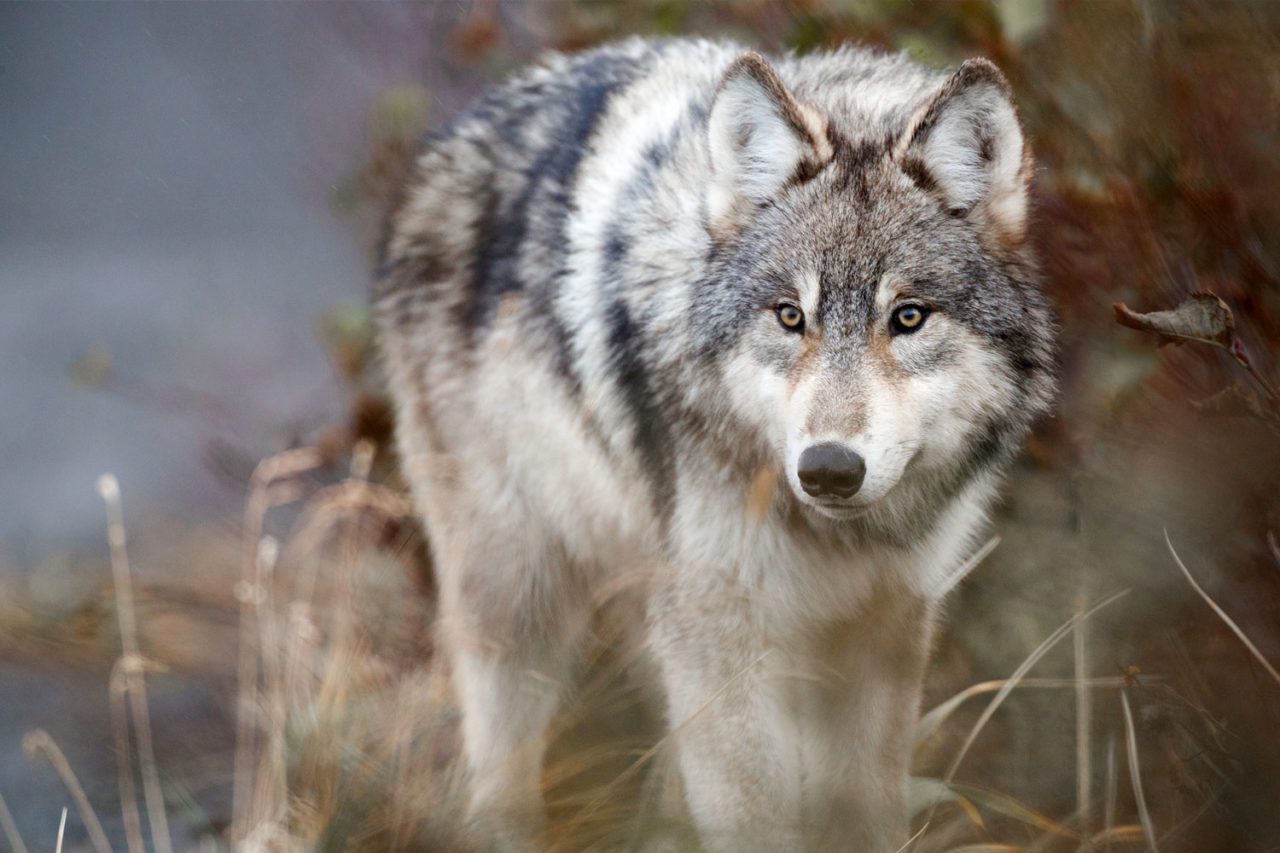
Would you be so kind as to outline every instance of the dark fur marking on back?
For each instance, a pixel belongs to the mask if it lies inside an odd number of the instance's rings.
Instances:
[[[602,285],[610,295],[615,293],[622,278],[622,265],[625,261],[631,248],[631,227],[637,207],[642,203],[647,192],[653,188],[656,177],[669,161],[682,127],[678,123],[667,135],[647,146],[642,156],[642,161],[624,187],[615,206],[617,212],[606,227],[603,249]]]
[[[455,266],[440,253],[433,250],[424,244],[393,260],[384,258],[377,269],[373,295],[376,301],[399,292],[446,281],[455,274]]]
[[[579,166],[612,93],[634,73],[636,62],[618,57],[597,56],[575,67],[567,91],[547,94],[538,100],[541,108],[563,110],[526,174],[521,192],[512,199],[492,199],[477,224],[476,258],[469,298],[461,304],[459,320],[472,344],[476,333],[487,328],[503,295],[528,288],[538,318],[547,324],[558,351],[558,365],[574,383],[568,331],[560,327],[552,309],[554,285],[564,275],[566,243],[564,229],[572,208],[572,191]],[[557,238],[544,246],[553,252],[551,274],[545,282],[522,281],[519,261],[532,223]],[[535,210],[542,214],[540,222],[530,215]],[[503,122],[516,130],[509,116]],[[559,95],[559,102],[551,101],[552,95]]]
[[[671,434],[649,378],[649,371],[641,355],[641,334],[625,302],[619,299],[611,303],[608,312],[610,366],[624,400],[632,416],[634,445],[643,463],[644,473],[651,481],[654,509],[659,518],[666,519],[671,508],[674,491],[674,463]]]

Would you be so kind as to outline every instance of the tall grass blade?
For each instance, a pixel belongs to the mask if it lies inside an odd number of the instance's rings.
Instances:
[[[943,583],[937,597],[942,598],[953,590],[988,556],[994,551],[1001,541],[1000,537],[996,536],[990,539],[949,576]]]
[[[900,847],[894,853],[903,853],[913,844],[922,837],[930,825],[927,822]]]
[[[1167,545],[1170,552],[1184,576],[1193,588],[1209,605],[1221,619],[1236,635],[1277,684],[1280,685],[1280,674],[1262,654],[1256,646],[1243,631],[1211,597],[1202,588],[1195,580],[1175,550],[1166,529],[1164,533]]]
[[[28,853],[28,850],[19,832],[12,814],[8,808],[3,796],[0,796],[0,830],[3,830],[6,839],[13,853]]]
[[[1088,840],[1088,845],[1081,850],[1097,850],[1101,845],[1102,849],[1109,850],[1113,841],[1120,843],[1138,843],[1145,840],[1145,833],[1142,826],[1134,824],[1127,824],[1109,828],[1098,833]]]
[[[915,745],[917,749],[932,736],[946,719],[968,700],[988,693],[997,692],[1010,683],[1010,679],[996,679],[975,684],[953,695],[923,715],[917,723],[914,732]],[[1074,689],[1078,686],[1075,679],[1059,678],[1024,678],[1014,686],[1019,689],[1045,688],[1056,689]],[[1124,677],[1096,677],[1085,680],[1086,685],[1095,688],[1102,687],[1119,688],[1125,686]]]
[[[101,823],[64,754],[49,734],[40,728],[27,733],[23,740],[23,749],[29,760],[33,760],[37,755],[44,755],[60,778],[75,803],[92,845],[97,853],[111,853],[110,845]]]
[[[992,699],[969,733],[960,749],[948,768],[944,778],[948,782],[952,781],[963,760],[981,732],[999,707],[1031,668],[1075,627],[1080,622],[1126,595],[1129,590],[1124,590],[1108,597],[1088,610],[1074,615],[1041,643],[1020,665]]]
[[[1092,824],[1091,807],[1092,794],[1091,789],[1091,696],[1086,677],[1087,671],[1085,625],[1082,619],[1077,621],[1074,631],[1074,663],[1076,710],[1076,760],[1077,786],[1077,813],[1080,832],[1087,837],[1090,833]],[[1077,614],[1083,614],[1085,599],[1082,595],[1077,602]]]
[[[1045,832],[1062,837],[1074,839],[1079,835],[1062,824],[1008,795],[980,786],[951,783],[950,788],[963,798],[1004,816]]]
[[[260,461],[252,476],[244,517],[244,553],[241,579],[235,587],[240,606],[240,619],[237,676],[238,685],[236,731],[233,772],[231,838],[234,843],[246,837],[251,829],[254,787],[254,772],[258,759],[257,739],[260,709],[258,640],[260,633],[262,587],[260,574],[259,550],[266,514],[274,506],[297,498],[296,490],[277,491],[272,487],[281,480],[298,476],[319,466],[322,462],[320,454],[314,448],[297,448]]]
[[[135,782],[127,711],[128,689],[124,668],[126,659],[122,657],[114,664],[109,681],[109,704],[115,743],[115,747],[122,816],[126,834],[126,840],[130,853],[145,853],[145,847]]]
[[[908,781],[908,815],[912,819],[929,809],[930,814],[937,806],[948,803],[956,803],[977,828],[985,829],[985,824],[980,811],[959,792],[956,787],[948,784],[939,779],[912,776]]]
[[[1118,770],[1114,732],[1108,737],[1106,765],[1106,795],[1104,811],[1104,829],[1103,834],[1105,846],[1104,850],[1110,851],[1110,834],[1115,824],[1116,807],[1118,794]]]
[[[122,645],[122,670],[128,695],[128,703],[132,713],[148,819],[153,845],[157,853],[173,853],[165,806],[153,746],[142,656],[139,643],[125,528],[118,480],[111,474],[103,474],[96,485],[105,505],[108,523],[108,541],[111,558],[116,606]]]
[[[1125,723],[1126,739],[1129,771],[1140,821],[1150,850],[1154,853],[1158,853],[1158,847],[1153,823],[1146,802],[1141,781],[1140,767],[1136,736],[1131,710],[1126,691],[1121,691],[1121,697]]]

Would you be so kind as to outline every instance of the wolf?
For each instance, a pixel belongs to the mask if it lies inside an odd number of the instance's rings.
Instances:
[[[709,851],[896,850],[906,841],[908,760],[931,633],[948,577],[977,544],[1004,472],[1029,428],[1054,399],[1055,330],[1029,233],[1030,153],[1006,79],[990,61],[969,59],[950,74],[858,46],[772,59],[729,42],[629,40],[574,55],[552,55],[494,90],[426,142],[389,226],[374,296],[380,348],[396,410],[401,465],[428,532],[439,582],[441,639],[460,704],[471,813],[495,850],[537,849],[545,820],[539,782],[548,723],[572,688],[596,606],[615,589],[630,591],[626,622],[644,651],[674,749],[684,813]]]

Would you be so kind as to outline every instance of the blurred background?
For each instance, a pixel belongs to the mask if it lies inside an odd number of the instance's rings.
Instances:
[[[609,0],[374,4],[0,4],[0,798],[0,846],[50,848],[65,805],[68,847],[217,848],[249,834],[269,848],[458,849],[467,843],[451,824],[453,716],[430,650],[431,583],[424,545],[401,501],[364,300],[381,220],[421,135],[449,120],[483,89],[548,49],[576,50],[628,34],[712,36],[771,51],[806,51],[855,40],[942,67],[976,54],[994,59],[1010,77],[1037,160],[1035,228],[1062,326],[1062,405],[1032,438],[993,521],[1001,542],[949,602],[926,692],[926,710],[958,696],[919,741],[919,848],[1280,851],[1280,682],[1264,661],[1280,665],[1280,419],[1274,390],[1280,375],[1280,4],[1242,0]],[[581,752],[548,787],[564,829],[560,849],[615,849],[626,808],[601,809]],[[1113,302],[1144,312],[1170,309],[1198,290],[1219,295],[1234,317],[1234,336],[1186,344],[1116,324]],[[97,478],[110,471],[121,483],[131,554],[112,569]],[[138,670],[121,666],[121,616],[136,607],[150,721],[138,719]],[[1047,639],[1057,638],[1005,699],[999,689]],[[84,793],[78,803],[48,745],[60,746]],[[1177,554],[1234,628],[1188,583],[1165,538]],[[1054,630],[1121,591],[1127,593],[1061,634]],[[264,470],[258,460],[309,447]]]

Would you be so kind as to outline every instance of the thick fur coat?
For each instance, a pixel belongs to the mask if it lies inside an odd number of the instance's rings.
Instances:
[[[991,63],[972,59],[950,75],[860,48],[770,60],[728,43],[630,41],[570,57],[554,56],[494,91],[427,143],[391,225],[375,297],[381,347],[396,406],[402,462],[431,540],[441,591],[441,629],[460,700],[473,815],[499,849],[535,849],[544,816],[538,787],[545,729],[575,675],[580,645],[599,601],[625,586],[634,597],[631,624],[654,666],[654,684],[670,727],[687,810],[705,847],[715,850],[897,850],[906,839],[905,791],[911,740],[932,621],[949,576],[975,546],[1003,470],[1052,396],[1053,327],[1027,237],[1030,158],[1005,79]]]

